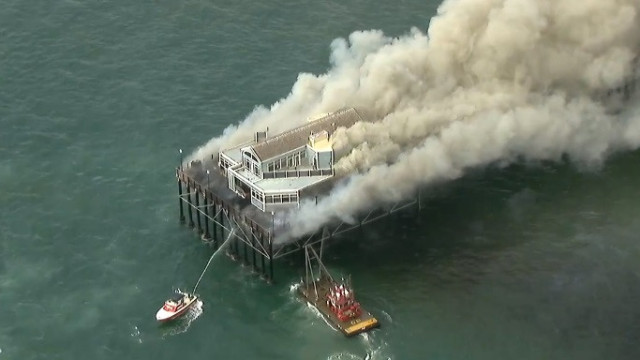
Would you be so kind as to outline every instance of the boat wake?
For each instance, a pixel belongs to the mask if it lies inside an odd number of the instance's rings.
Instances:
[[[133,329],[130,335],[133,339],[134,338],[137,343],[142,344],[143,340],[142,341],[141,333],[138,327],[134,325],[133,328]]]
[[[366,352],[364,356],[360,354],[353,354],[349,352],[344,352],[331,354],[326,360],[342,360],[353,359],[376,360],[387,360],[393,357],[385,351],[389,345],[384,341],[380,342],[382,343],[377,344],[373,336],[367,333],[362,333],[357,336],[364,344]]]
[[[306,302],[307,306],[317,317],[321,319],[333,330],[337,332],[340,332],[340,330],[334,326],[331,322],[329,322],[323,314],[312,304],[308,302]]]
[[[174,336],[186,332],[195,320],[202,315],[203,311],[203,303],[201,300],[197,300],[196,302],[184,315],[173,322],[165,325],[168,326],[163,326],[163,330],[162,338],[169,336]]]
[[[376,342],[375,336],[369,333],[359,333],[359,338],[363,340],[366,348],[366,356],[363,358],[366,360],[389,359],[392,357],[387,353],[388,345],[386,341],[379,339]]]
[[[290,285],[289,291],[291,294],[295,294],[301,285],[303,283],[299,282]]]

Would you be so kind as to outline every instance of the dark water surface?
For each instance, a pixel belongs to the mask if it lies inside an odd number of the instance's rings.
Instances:
[[[337,273],[351,274],[362,303],[382,321],[382,328],[348,340],[327,326],[315,312],[295,299],[290,289],[299,277],[299,267],[284,262],[276,270],[277,284],[269,286],[226,257],[218,256],[198,289],[205,302],[197,319],[159,328],[153,315],[172,288],[193,286],[212,251],[193,233],[179,226],[173,173],[179,147],[189,151],[248,114],[256,104],[270,104],[287,94],[300,71],[321,73],[327,70],[330,41],[361,29],[380,29],[397,36],[415,26],[425,29],[438,3],[434,1],[369,2],[215,1],[83,1],[5,0],[0,15],[0,299],[0,359],[60,359],[428,359],[639,359],[636,343],[640,333],[639,245],[640,221],[640,152],[613,157],[602,169],[583,173],[568,165],[489,169],[428,191],[422,212],[408,211],[341,238],[326,250],[326,264]]]

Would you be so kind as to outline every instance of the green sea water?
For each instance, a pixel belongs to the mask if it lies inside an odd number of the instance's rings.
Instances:
[[[412,26],[425,30],[439,3],[435,1],[370,2],[361,0],[344,2],[248,1],[4,0],[0,14],[0,318],[0,360],[64,359],[640,359],[637,340],[640,335],[640,220],[640,152],[615,155],[602,168],[582,171],[566,163],[479,170],[460,180],[430,189],[422,200],[422,211],[409,210],[338,238],[325,250],[325,262],[336,274],[351,274],[360,302],[382,322],[381,328],[349,340],[328,326],[318,314],[297,299],[291,290],[302,272],[296,261],[283,261],[276,266],[276,283],[270,286],[224,255],[216,257],[198,289],[203,301],[202,310],[171,326],[157,326],[155,312],[173,289],[192,287],[212,252],[195,233],[179,225],[174,172],[180,147],[187,153],[247,115],[258,104],[268,105],[287,95],[300,72],[324,73],[329,67],[329,42],[357,30],[380,29],[393,37],[408,32]]]

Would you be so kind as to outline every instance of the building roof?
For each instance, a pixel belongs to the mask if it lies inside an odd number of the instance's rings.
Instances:
[[[295,192],[324,181],[332,177],[332,175],[323,175],[321,176],[307,176],[286,178],[268,179],[263,179],[253,184],[266,194],[280,193]]]
[[[304,125],[282,133],[257,144],[253,145],[253,150],[262,162],[299,147],[304,146],[308,141],[309,134],[325,130],[331,134],[339,127],[349,127],[358,122],[363,120],[359,113],[353,107],[335,112]]]

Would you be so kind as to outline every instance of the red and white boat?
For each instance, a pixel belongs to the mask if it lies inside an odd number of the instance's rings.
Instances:
[[[196,303],[197,297],[195,294],[189,294],[184,292],[178,291],[171,299],[166,300],[162,308],[157,311],[156,315],[156,319],[161,322],[165,322],[173,320],[185,314],[192,305]]]
[[[360,316],[362,312],[360,305],[355,299],[355,295],[353,289],[346,282],[340,283],[332,282],[328,292],[326,302],[327,306],[339,320],[344,322]]]

